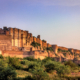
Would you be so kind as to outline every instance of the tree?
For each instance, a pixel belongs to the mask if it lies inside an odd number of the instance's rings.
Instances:
[[[46,71],[50,73],[53,72],[54,68],[55,70],[55,65],[53,63],[49,63],[45,65]]]
[[[70,60],[66,62],[63,64],[70,66],[72,68],[74,68],[78,66]]]
[[[33,74],[33,79],[36,80],[50,80],[48,75],[47,72],[46,72],[41,69],[37,69],[39,70],[35,70],[31,73]]]
[[[0,61],[0,80],[11,80],[15,78],[16,76],[16,72],[4,62],[2,61]]]
[[[19,59],[15,57],[11,58],[12,57],[8,57],[8,64],[17,69],[21,69],[21,65]]]

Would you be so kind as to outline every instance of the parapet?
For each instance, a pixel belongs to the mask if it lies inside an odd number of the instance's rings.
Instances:
[[[40,35],[39,35],[36,37],[40,39]]]

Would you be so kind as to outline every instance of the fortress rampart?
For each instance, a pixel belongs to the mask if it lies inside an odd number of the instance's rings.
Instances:
[[[58,49],[60,49],[64,51],[69,51],[73,53],[77,53],[80,54],[80,50],[75,49],[71,48],[68,48],[55,45],[52,45],[53,49],[55,53],[58,53]]]
[[[46,48],[47,47],[51,47],[51,46],[48,42],[48,45],[46,41],[42,41],[40,38],[40,35],[36,36],[38,37],[33,37],[32,33],[29,33],[29,31],[25,31],[17,28],[13,28],[9,27],[10,28],[5,27],[4,26],[2,30],[0,27],[0,35],[4,35],[3,34],[7,36],[8,35],[12,36],[11,37],[11,42],[12,46],[11,44],[12,48],[17,47],[31,47],[31,45],[30,44],[34,41],[42,45],[41,46],[41,47]]]
[[[18,53],[20,57],[30,56],[32,53],[32,55],[36,55],[35,58],[39,58],[41,55],[42,58],[41,59],[45,57],[45,56],[49,57],[48,56],[52,57],[53,55],[53,53],[47,52],[40,52],[38,51],[45,49],[43,48],[52,47],[54,51],[54,53],[58,53],[59,48],[60,49],[64,51],[69,51],[73,53],[77,53],[80,54],[80,50],[69,48],[59,46],[54,44],[55,45],[52,45],[48,43],[46,42],[48,41],[42,40],[40,39],[40,35],[39,35],[36,37],[33,36],[31,32],[30,34],[29,31],[22,30],[17,28],[13,28],[9,27],[10,28],[5,27],[4,26],[2,30],[0,27],[0,50],[2,50],[3,55],[8,56],[8,55],[13,56],[19,56],[17,55]],[[34,41],[40,44],[42,46],[35,48],[32,46],[31,47],[31,43]],[[26,55],[24,53],[25,51]],[[16,55],[15,53],[16,51]],[[28,52],[29,51],[31,52]]]

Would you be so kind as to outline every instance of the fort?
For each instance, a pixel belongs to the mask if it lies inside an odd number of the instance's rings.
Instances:
[[[60,51],[58,50],[62,50],[64,53],[64,51],[68,52],[70,51],[71,53],[80,54],[80,50],[75,49],[71,48],[62,47],[54,44],[55,45],[52,45],[48,43],[46,42],[48,41],[42,40],[40,39],[40,35],[39,35],[36,37],[33,36],[31,32],[30,34],[29,31],[24,30],[26,31],[17,28],[5,27],[2,28],[4,29],[0,28],[0,54],[1,54],[6,57],[6,56],[15,57],[15,56],[21,58],[32,56],[37,59],[37,58],[44,59],[46,57],[55,57],[55,54],[57,54],[57,55],[62,57],[64,58]],[[37,47],[32,46],[31,44],[32,42],[36,42],[37,43],[41,45]],[[54,52],[43,50],[46,49],[48,47],[52,47],[53,51]]]

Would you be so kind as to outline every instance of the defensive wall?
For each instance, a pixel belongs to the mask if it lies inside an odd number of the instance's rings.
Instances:
[[[67,51],[68,50],[72,52],[79,53],[80,53],[80,50],[69,48],[59,46],[55,45],[51,45],[48,43],[46,42],[48,41],[43,41],[40,39],[40,35],[38,35],[36,39],[36,37],[33,37],[32,33],[29,33],[29,31],[25,31],[17,28],[13,28],[9,27],[10,28],[5,27],[4,26],[2,30],[0,27],[0,34],[3,35],[1,34],[7,35],[5,36],[11,35],[12,47],[12,48],[17,47],[27,47],[25,48],[30,47],[32,46],[30,44],[34,41],[42,45],[40,46],[44,48],[48,47],[52,47],[55,53],[59,52],[58,51],[58,49],[65,50]]]
[[[23,57],[22,58],[24,57],[31,56],[31,55],[35,57],[36,58],[41,58],[42,59],[47,56],[48,58],[48,56],[53,57],[53,53],[47,52],[46,51],[45,53],[42,48],[51,47],[53,48],[54,52],[54,53],[58,53],[58,49],[59,49],[72,52],[73,53],[78,53],[79,55],[80,51],[80,50],[69,48],[64,47],[55,45],[56,44],[52,45],[48,43],[46,43],[48,42],[40,39],[40,35],[36,36],[38,37],[33,37],[32,33],[29,33],[29,31],[25,31],[17,28],[13,28],[9,27],[10,28],[5,27],[4,26],[2,30],[0,27],[0,50],[2,50],[2,54],[5,56],[9,56],[10,54],[11,58],[13,56]],[[34,41],[40,44],[41,44],[41,48],[40,50],[39,46],[38,48],[35,48],[31,46],[31,43]],[[38,52],[41,50],[43,51],[44,52]]]
[[[5,35],[11,35],[11,40],[13,49],[15,47],[31,47],[31,45],[30,44],[34,41],[42,45],[41,46],[41,47],[46,48],[46,47],[50,47],[52,46],[48,43],[47,45],[47,41],[43,41],[40,39],[40,35],[36,36],[38,37],[33,37],[31,32],[30,34],[28,31],[26,31],[16,28],[14,28],[8,27],[10,28],[5,27],[4,26],[2,30],[0,27],[0,35],[4,34]]]
[[[61,47],[63,46],[52,45],[52,47],[55,53],[58,53],[58,49],[60,49],[66,51],[71,51],[69,52],[80,54],[80,50],[75,49],[71,48]]]
[[[9,51],[11,50],[5,50],[7,51],[4,50],[1,52],[0,53],[1,54],[5,57],[9,56],[12,57],[24,58],[27,57],[34,57],[36,59],[41,58],[39,59],[44,59],[46,57],[53,57],[53,53],[45,51],[35,51],[29,50],[31,51],[11,51],[13,50]]]

